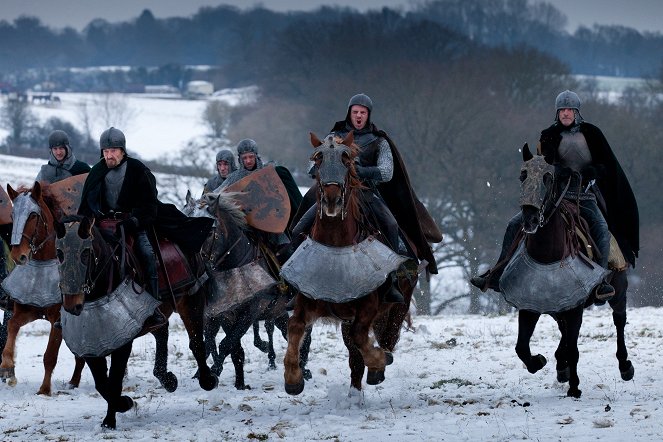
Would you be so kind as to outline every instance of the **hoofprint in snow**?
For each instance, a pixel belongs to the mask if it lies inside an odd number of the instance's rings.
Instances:
[[[52,397],[36,396],[43,373],[42,356],[47,337],[48,324],[41,320],[24,327],[18,340],[16,370],[18,385],[12,388],[0,383],[0,434],[3,440],[17,441],[48,440],[84,441],[105,439],[122,440],[330,440],[346,441],[515,440],[663,440],[663,387],[661,353],[663,349],[663,308],[630,309],[626,334],[627,346],[636,371],[634,381],[622,382],[614,355],[616,348],[610,308],[606,306],[586,310],[579,344],[582,399],[566,398],[567,386],[555,381],[554,351],[558,341],[558,329],[550,317],[543,316],[532,340],[532,349],[548,357],[548,365],[534,376],[528,373],[514,352],[517,330],[517,314],[494,317],[463,315],[414,317],[414,330],[404,331],[396,350],[394,364],[387,367],[385,382],[378,386],[364,386],[363,394],[349,394],[349,368],[338,326],[315,324],[309,364],[313,377],[299,397],[285,394],[282,361],[286,344],[280,337],[276,337],[278,369],[268,372],[266,356],[253,347],[250,333],[242,340],[246,351],[246,379],[252,390],[235,391],[233,365],[227,360],[217,389],[205,393],[191,377],[196,369],[180,319],[170,319],[169,366],[179,379],[179,390],[168,394],[151,374],[154,355],[154,341],[150,335],[136,339],[124,384],[126,394],[134,399],[138,407],[118,416],[118,429],[114,431],[100,428],[107,404],[95,390],[90,373],[86,368],[79,390],[66,390],[64,386],[73,369],[74,358],[64,345],[53,377],[54,393]]]

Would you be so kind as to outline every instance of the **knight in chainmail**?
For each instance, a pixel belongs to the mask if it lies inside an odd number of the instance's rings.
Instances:
[[[422,232],[415,206],[415,199],[404,164],[393,142],[384,131],[379,130],[371,120],[373,105],[371,98],[365,94],[361,93],[350,98],[345,119],[334,123],[331,133],[342,138],[352,131],[354,135],[354,142],[360,148],[355,167],[358,176],[372,191],[363,194],[363,203],[369,215],[386,238],[387,245],[397,253],[405,254],[399,236],[399,225],[415,243],[420,259],[425,259],[429,264],[427,268],[432,273],[437,273],[437,269],[430,245]],[[315,216],[315,190],[313,186],[305,196],[296,218],[300,220],[291,234],[296,241],[311,229]],[[398,303],[404,299],[396,281],[395,274],[391,274],[392,284],[383,301]],[[395,211],[400,217],[398,223],[394,215]],[[396,170],[399,178],[396,182],[392,178],[396,176]],[[316,171],[312,169],[309,173],[314,176]]]
[[[240,141],[237,146],[237,155],[239,168],[230,174],[222,184],[221,189],[225,188],[234,183],[249,175],[253,172],[262,168],[263,164],[262,160],[259,154],[257,143],[253,140],[248,138]]]
[[[220,187],[233,172],[237,171],[234,155],[230,149],[223,149],[218,152],[216,156],[216,174],[208,180],[204,186],[203,195],[216,190]]]
[[[82,161],[77,160],[70,145],[68,134],[61,130],[54,130],[49,136],[48,140],[49,146],[49,159],[48,163],[42,166],[35,180],[38,181],[44,181],[48,183],[54,183],[73,176],[90,172],[90,166]]]
[[[607,268],[610,249],[610,231],[614,235],[625,258],[633,267],[639,250],[639,217],[637,203],[627,178],[601,130],[583,119],[580,112],[580,97],[574,92],[567,90],[558,95],[555,102],[556,115],[553,124],[541,132],[538,150],[549,164],[555,165],[562,175],[570,175],[571,183],[565,197],[579,204],[581,216],[588,222],[591,236],[598,248],[597,261],[602,267]],[[472,277],[471,283],[484,291],[489,288],[499,291],[499,282],[504,266],[499,266],[480,276]],[[505,260],[521,225],[522,216],[520,212],[509,221],[498,263]],[[614,295],[614,288],[605,281],[597,287],[595,294],[600,303]]]

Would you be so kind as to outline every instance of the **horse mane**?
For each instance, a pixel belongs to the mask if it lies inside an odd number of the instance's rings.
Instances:
[[[209,207],[216,205],[216,210],[226,213],[230,217],[231,222],[243,230],[247,230],[248,226],[245,214],[237,202],[236,197],[241,193],[237,192],[227,192],[223,191],[218,193],[209,193],[204,196]]]

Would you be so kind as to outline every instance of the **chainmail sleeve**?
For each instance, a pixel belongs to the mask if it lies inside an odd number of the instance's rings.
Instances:
[[[392,179],[394,166],[393,162],[393,158],[389,144],[386,139],[380,138],[379,144],[378,146],[379,150],[376,165],[380,172],[381,178],[380,182],[387,182]]]

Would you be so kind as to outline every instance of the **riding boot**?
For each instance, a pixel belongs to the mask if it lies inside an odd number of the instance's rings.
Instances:
[[[398,283],[398,279],[395,271],[390,274],[390,278],[391,282],[388,287],[384,295],[383,300],[384,303],[389,303],[404,304],[405,300],[403,295],[400,290]]]

